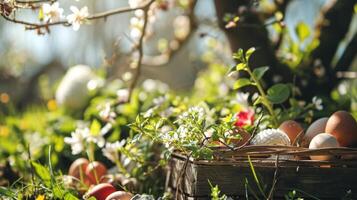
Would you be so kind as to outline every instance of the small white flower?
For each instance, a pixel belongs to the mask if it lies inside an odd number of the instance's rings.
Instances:
[[[236,99],[238,103],[239,104],[245,107],[248,107],[249,105],[248,101],[249,95],[249,93],[238,92],[236,96]]]
[[[145,112],[143,116],[144,118],[148,118],[152,116],[154,114],[154,110],[155,109],[151,108],[149,109]]]
[[[143,5],[146,1],[144,0],[128,0],[128,5],[129,3],[130,8],[136,8]]]
[[[111,123],[107,123],[102,129],[101,127],[100,134],[100,135],[104,136],[105,135],[113,128],[113,125]]]
[[[105,140],[103,136],[98,134],[99,135],[90,135],[87,139],[86,141],[89,143],[90,142],[94,143],[100,148],[102,148],[105,144]]]
[[[107,103],[103,106],[105,107],[100,110],[99,115],[101,118],[102,119],[108,121],[113,119],[117,116],[116,115],[111,109],[111,107],[110,103]]]
[[[59,3],[57,2],[56,2],[51,5],[46,3],[42,5],[42,10],[44,15],[44,19],[47,23],[47,21],[51,22],[55,22],[60,20],[63,16],[63,9],[59,7]]]
[[[154,105],[159,106],[163,104],[163,102],[164,104],[166,100],[165,96],[159,96],[161,97],[154,98],[153,101]]]
[[[313,96],[312,102],[317,110],[322,110],[323,108],[322,103],[322,99],[315,96],[314,98]]]
[[[119,150],[124,147],[126,141],[124,140],[119,141],[112,143],[106,143],[105,147],[102,149],[103,155],[109,159],[111,161],[115,163],[118,158],[119,158],[118,155]]]
[[[80,9],[80,10],[76,7],[71,5],[70,10],[74,13],[67,16],[68,23],[72,24],[73,29],[76,31],[80,28],[80,24],[81,26],[85,21],[88,16],[89,16],[88,7],[86,6]]]
[[[121,89],[117,91],[118,101],[121,102],[127,102],[129,98],[129,90],[127,89]]]
[[[174,112],[174,108],[172,107],[170,107],[164,110],[165,111],[160,112],[160,116],[164,118],[167,118],[171,116]]]
[[[78,128],[73,132],[71,133],[71,137],[66,137],[64,138],[64,142],[70,145],[71,145],[72,153],[74,155],[76,155],[80,153],[84,150],[85,146],[86,139],[90,136],[90,131],[87,127],[85,128]]]

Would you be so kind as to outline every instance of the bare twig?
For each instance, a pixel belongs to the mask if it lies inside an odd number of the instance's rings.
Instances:
[[[144,12],[144,22],[142,30],[142,33],[139,39],[139,44],[138,42],[137,48],[139,55],[136,68],[133,76],[133,80],[131,82],[129,86],[129,101],[130,99],[133,91],[139,79],[141,72],[142,63],[143,55],[143,43],[145,35],[148,22],[148,11],[151,5],[151,4],[155,2],[155,0],[150,0],[150,2],[148,3],[142,8]]]
[[[278,181],[278,174],[279,170],[278,172],[279,166],[279,153],[276,158],[275,166],[275,170],[273,180],[272,186],[269,193],[267,200],[268,198],[268,200],[273,199],[273,195],[275,188],[276,185]]]
[[[254,129],[250,137],[244,144],[240,146],[235,148],[234,151],[241,149],[249,144],[256,134],[257,131],[263,117],[263,115],[261,115],[258,120],[257,124]]]

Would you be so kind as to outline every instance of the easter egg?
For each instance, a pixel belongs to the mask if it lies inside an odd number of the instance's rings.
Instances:
[[[260,132],[252,139],[251,144],[256,145],[281,145],[286,146],[290,145],[290,140],[288,136],[282,131],[278,129],[267,129]]]
[[[68,175],[70,175],[78,179],[81,179],[81,173],[83,178],[85,177],[85,172],[87,167],[89,163],[89,161],[85,158],[78,158],[71,164],[69,170]]]
[[[96,185],[88,190],[87,194],[84,196],[89,197],[95,197],[96,199],[97,200],[104,200],[111,194],[115,192],[116,192],[116,190],[111,184],[107,183],[101,183],[97,185]]]
[[[326,117],[318,119],[311,124],[306,131],[306,132],[303,138],[301,146],[305,147],[309,147],[309,145],[313,137],[314,137],[318,134],[326,132],[325,131],[326,126],[328,119],[329,118]]]
[[[100,163],[102,162],[95,161],[90,163],[89,163],[86,169],[85,173],[87,177],[92,181],[90,182],[96,183],[100,181],[102,176],[103,176],[107,173],[107,169],[104,164]]]
[[[310,149],[331,148],[340,146],[337,140],[333,135],[326,133],[321,133],[317,135],[311,140],[309,147],[309,149]],[[325,161],[334,159],[334,156],[328,155],[314,155],[309,157],[313,160],[318,160]]]
[[[351,147],[357,144],[357,123],[356,121],[351,114],[345,111],[337,111],[331,115],[327,122],[325,130],[326,133],[329,133],[336,137],[337,140],[341,146],[346,147]]]
[[[292,120],[286,120],[288,121],[284,121],[279,127],[279,129],[286,133],[292,143],[296,140],[297,136],[303,132],[304,130],[302,126],[297,122]]]
[[[117,191],[113,193],[108,196],[105,200],[129,200],[134,196],[129,192],[121,191]]]

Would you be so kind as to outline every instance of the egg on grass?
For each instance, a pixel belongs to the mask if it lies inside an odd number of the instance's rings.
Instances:
[[[96,183],[100,182],[102,176],[103,176],[107,173],[107,169],[103,163],[96,161],[94,161],[89,163],[86,169],[85,174],[89,179],[92,183]]]
[[[117,191],[116,190],[111,184],[107,183],[101,183],[99,184],[98,184],[89,189],[87,193],[85,195],[85,199],[91,197],[95,197],[96,199],[97,200],[104,200],[111,194]]]
[[[130,200],[133,196],[134,195],[129,192],[121,191],[117,191],[113,193],[108,196],[107,197],[105,200]]]

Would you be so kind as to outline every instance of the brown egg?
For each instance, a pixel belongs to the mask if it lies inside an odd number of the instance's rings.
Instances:
[[[293,143],[298,135],[303,132],[304,129],[303,128],[298,122],[291,120],[286,120],[288,121],[284,121],[279,127],[279,129],[287,134],[291,142],[292,143]]]
[[[111,184],[107,183],[100,183],[100,184],[93,186],[95,187],[90,188],[85,196],[89,198],[90,197],[95,197],[96,199],[97,200],[104,200],[111,194],[115,192],[116,192],[116,190]]]
[[[311,140],[309,147],[309,149],[314,149],[327,148],[338,147],[340,146],[337,140],[333,135],[326,133],[321,133],[317,135]],[[323,161],[330,160],[334,159],[334,156],[324,155],[315,155],[309,157],[313,160],[319,160]]]
[[[306,132],[303,138],[301,145],[303,147],[309,147],[309,145],[313,137],[314,137],[318,134],[326,132],[325,131],[325,129],[328,119],[327,117],[323,118],[318,119],[311,124],[306,131]]]
[[[86,175],[92,183],[98,183],[101,179],[101,177],[105,175],[107,173],[107,169],[104,164],[100,163],[102,162],[95,161],[90,163],[89,163],[87,168],[86,169],[85,173]]]
[[[82,173],[82,178],[85,178],[85,172],[87,167],[89,163],[89,161],[85,158],[78,158],[72,163],[69,169],[69,170],[68,174],[78,179],[81,179],[81,175]]]
[[[113,193],[108,196],[105,200],[129,200],[134,196],[129,192],[121,191],[117,191]]]
[[[350,147],[357,144],[357,123],[356,121],[351,114],[345,111],[338,111],[331,115],[331,116],[328,120],[326,125],[325,132],[329,133],[336,137],[337,141],[339,142],[341,146],[346,147]]]

